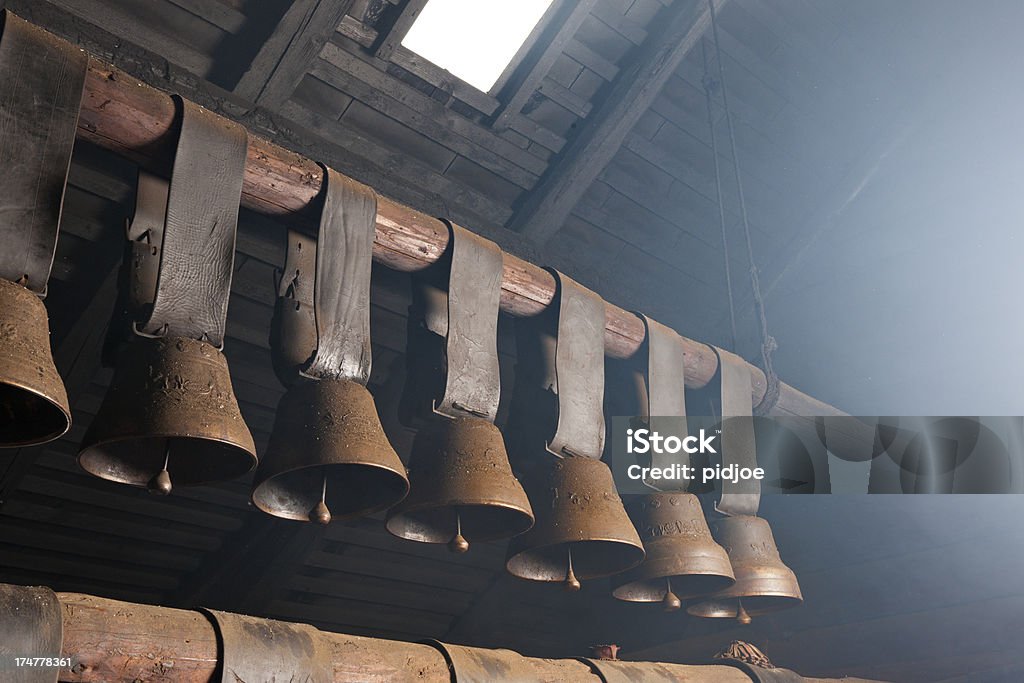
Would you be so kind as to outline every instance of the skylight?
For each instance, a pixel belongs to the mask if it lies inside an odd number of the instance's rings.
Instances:
[[[550,5],[553,0],[429,0],[402,41],[403,46],[446,70],[482,91],[489,92]]]

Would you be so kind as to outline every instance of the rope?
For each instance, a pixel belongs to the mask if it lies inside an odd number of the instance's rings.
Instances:
[[[759,273],[754,258],[748,214],[744,195],[733,122],[729,105],[718,32],[717,16],[713,0],[708,0],[717,66],[718,78],[730,142],[731,155],[735,176],[745,239],[754,304],[758,317],[761,345],[761,353],[766,382],[766,391],[760,402],[754,408],[754,415],[767,415],[778,401],[780,389],[778,377],[773,369],[772,354],[777,348],[777,342],[769,333],[766,313],[759,281]],[[724,203],[721,191],[721,182],[718,170],[717,152],[715,152],[716,183],[724,242],[725,234]],[[734,316],[734,304],[730,285],[729,289],[730,307],[730,315]],[[709,119],[711,105],[710,100],[711,94],[708,84],[704,84],[708,97]],[[712,125],[712,147],[715,151],[713,123]],[[707,80],[706,53],[705,55],[705,77]]]

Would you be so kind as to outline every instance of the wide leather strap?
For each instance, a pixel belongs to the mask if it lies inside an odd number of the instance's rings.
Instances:
[[[722,466],[732,465],[753,470],[757,465],[757,459],[751,395],[751,377],[750,366],[739,356],[723,349],[713,347],[719,359],[719,374],[721,393],[722,432],[720,437]],[[757,516],[761,492],[760,480],[752,478],[737,481],[727,479],[722,481],[720,498],[716,505],[718,512],[731,516],[743,515]]]
[[[8,683],[54,683],[58,680],[59,666],[19,666],[15,658],[47,658],[56,659],[61,657],[63,631],[62,610],[59,600],[53,591],[44,587],[26,587],[4,584],[0,584],[0,679]]]
[[[310,625],[284,622],[201,608],[214,622],[222,652],[220,681],[224,683],[286,681],[300,681],[304,683],[330,683],[333,679],[333,665],[330,643],[319,630]]]
[[[317,240],[295,230],[288,230],[285,262],[283,267],[276,275],[275,287],[277,294],[271,325],[270,344],[273,367],[282,385],[291,386],[310,362],[317,347],[316,319],[314,305],[314,290],[316,274]]]
[[[664,437],[675,436],[681,440],[687,436],[685,393],[685,355],[681,336],[672,329],[640,313],[646,329],[646,354],[647,358],[646,379],[647,399],[646,404],[649,427]],[[690,466],[690,459],[685,450],[677,453],[651,453],[651,465],[655,468],[665,468],[673,465]],[[669,480],[659,481],[656,487],[653,482],[645,482],[650,486],[664,490],[670,490]],[[685,488],[685,481],[679,480],[678,486]]]
[[[731,666],[739,669],[748,675],[753,683],[800,683],[807,680],[795,672],[782,668],[766,668],[758,666],[739,660],[728,658],[714,659],[714,664]]]
[[[690,679],[689,675],[683,678],[678,670],[673,669],[673,665],[653,662],[635,662],[616,660],[606,660],[591,658],[579,658],[579,660],[589,665],[594,672],[599,676],[602,683],[636,683],[641,681],[645,683],[679,683]],[[709,676],[708,680],[715,680]]]
[[[605,426],[603,408],[604,386],[604,349],[605,305],[601,297],[558,271],[550,269],[558,282],[558,307],[557,336],[554,367],[558,412],[557,426],[554,435],[547,444],[548,451],[557,456],[579,456],[601,459],[605,436]]]
[[[364,385],[368,382],[371,369],[370,318],[370,284],[372,256],[376,222],[376,195],[371,189],[324,166],[326,189],[317,242],[314,305],[317,336],[316,352],[303,374],[312,378],[348,379]]]
[[[0,276],[21,284],[41,297],[45,296],[56,247],[63,201],[75,137],[88,59],[83,51],[5,10],[2,15],[3,30],[0,45],[0,169]]]
[[[129,253],[124,286],[125,305],[130,314],[137,318],[153,304],[156,293],[164,235],[169,189],[169,182],[164,178],[140,169],[138,174],[134,212],[126,227]]]
[[[135,328],[143,336],[187,337],[208,342],[219,348],[223,343],[233,267],[238,215],[247,150],[247,134],[244,128],[179,97],[174,96],[182,114],[181,124],[169,188],[157,287],[152,310],[147,319]]]
[[[444,334],[446,342],[445,390],[434,409],[450,418],[470,415],[493,421],[497,414],[500,395],[500,372],[497,348],[497,331],[502,275],[502,252],[497,245],[457,225],[450,224],[452,250],[447,297],[447,313]]]

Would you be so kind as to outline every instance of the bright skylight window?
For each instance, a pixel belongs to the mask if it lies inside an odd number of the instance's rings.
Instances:
[[[402,41],[403,46],[446,70],[482,91],[489,92],[550,5],[553,0],[429,0]]]

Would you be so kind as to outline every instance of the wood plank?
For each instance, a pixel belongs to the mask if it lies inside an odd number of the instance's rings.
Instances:
[[[550,79],[546,79],[538,86],[538,92],[564,108],[581,119],[586,118],[592,110],[592,105],[590,101]]]
[[[245,24],[246,18],[244,13],[217,0],[168,0],[175,5],[187,11],[195,16],[216,26],[229,34],[239,34]]]
[[[617,8],[612,5],[603,2],[597,4],[592,13],[596,18],[635,45],[640,45],[646,40],[648,33],[643,27],[620,12]]]
[[[298,0],[290,5],[269,39],[264,44],[235,88],[234,92],[244,98],[270,109],[276,109],[286,102],[352,4],[352,0]]]
[[[529,196],[511,222],[511,227],[543,244],[558,231],[587,188],[612,159],[630,131],[710,23],[710,10],[702,3],[681,3],[643,46],[630,65],[620,75],[604,101],[562,155],[549,170],[544,180]]]
[[[382,60],[390,60],[393,53],[402,42],[429,0],[406,0],[405,5],[393,24],[381,40],[375,55]]]
[[[392,53],[391,62],[411,72],[437,88],[449,94],[456,99],[467,104],[483,114],[489,116],[500,106],[499,100],[487,93],[483,92],[463,81],[454,75],[404,47],[400,46]]]
[[[578,40],[573,39],[566,44],[564,53],[570,57],[596,73],[608,82],[614,81],[618,74],[619,67]]]
[[[511,180],[525,187],[530,186],[546,168],[545,163],[473,121],[449,109],[438,102],[334,44],[324,45],[321,57],[313,66],[312,73],[326,82],[456,151],[499,173],[507,174]]]
[[[337,32],[349,39],[354,41],[365,48],[371,47],[376,41],[378,37],[378,32],[373,28],[366,25],[358,19],[350,14],[346,14],[342,20],[338,27]]]
[[[507,101],[493,122],[492,127],[499,131],[510,127],[512,116],[520,113],[529,99],[541,84],[553,65],[577,31],[598,0],[581,0],[567,5],[572,8],[551,40],[543,49],[523,76],[507,84],[503,91]]]

